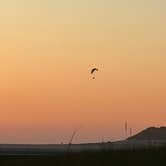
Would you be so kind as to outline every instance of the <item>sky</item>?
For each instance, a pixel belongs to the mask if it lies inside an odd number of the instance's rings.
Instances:
[[[68,143],[74,129],[81,127],[74,140],[74,143],[87,142],[95,142],[125,139],[124,124],[127,121],[134,134],[149,126],[164,126],[166,121],[166,106],[165,102],[166,96],[166,64],[166,22],[165,24],[166,12],[165,10],[166,4],[165,0],[88,0],[27,0],[6,0],[0,2],[0,103],[0,143]],[[89,71],[94,67],[98,67],[100,71],[95,74],[96,78],[93,81]]]

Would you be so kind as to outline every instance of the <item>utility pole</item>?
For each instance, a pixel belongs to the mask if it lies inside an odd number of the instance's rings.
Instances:
[[[130,138],[132,135],[132,128],[130,128]]]
[[[128,133],[127,135],[128,129],[128,125],[126,121],[125,123],[125,139],[127,139]]]

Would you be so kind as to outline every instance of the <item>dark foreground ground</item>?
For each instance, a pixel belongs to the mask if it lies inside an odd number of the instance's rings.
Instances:
[[[0,156],[0,166],[166,166],[166,148],[162,148],[164,149],[143,150],[137,150],[133,151],[129,150],[113,151],[89,152],[73,153],[64,154],[52,155],[46,156],[48,155],[40,156],[16,156],[18,157],[10,156]]]

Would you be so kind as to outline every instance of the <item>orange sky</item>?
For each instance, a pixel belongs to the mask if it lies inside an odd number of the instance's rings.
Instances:
[[[83,126],[74,142],[92,142],[104,140],[112,140],[124,138],[124,122],[127,121],[135,133],[148,126],[156,126],[165,125],[166,117],[166,106],[165,101],[166,87],[166,64],[166,51],[165,47],[166,39],[165,10],[162,6],[166,5],[162,0],[154,1],[145,1],[127,0],[125,4],[122,0],[84,1],[85,2],[73,0],[70,2],[63,0],[61,2],[49,0],[47,2],[43,0],[29,0],[28,2],[23,0],[7,0],[4,2],[0,2],[0,17],[1,21],[0,32],[0,81],[1,85],[0,90],[0,143],[54,143],[67,142],[74,128]],[[97,67],[101,70],[96,74],[96,80],[92,80],[89,72],[92,67]]]

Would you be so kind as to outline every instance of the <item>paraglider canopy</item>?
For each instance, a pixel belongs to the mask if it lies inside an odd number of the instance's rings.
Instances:
[[[92,74],[96,71],[99,71],[98,68],[94,68],[91,70],[91,74]]]
[[[91,70],[91,74],[93,74],[97,71],[99,71],[99,69],[98,68],[94,68]],[[95,77],[92,77],[92,79],[95,79]]]

